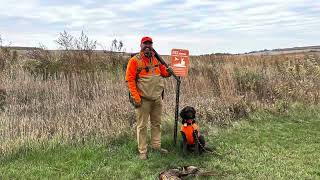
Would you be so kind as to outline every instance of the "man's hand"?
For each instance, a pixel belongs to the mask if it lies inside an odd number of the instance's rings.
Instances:
[[[141,107],[141,100],[137,102],[137,101],[134,100],[134,107],[137,108]]]
[[[141,105],[141,98],[140,97],[136,97],[136,98],[131,95],[131,93],[129,93],[129,99],[131,104],[136,108],[140,107]]]
[[[173,70],[170,65],[167,69],[166,67],[166,71],[169,73],[170,77],[173,73]]]

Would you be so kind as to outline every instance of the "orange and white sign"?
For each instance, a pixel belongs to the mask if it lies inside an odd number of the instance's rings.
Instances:
[[[189,52],[188,50],[180,49],[172,49],[171,54],[171,66],[175,74],[180,77],[186,77],[188,73],[189,63]]]

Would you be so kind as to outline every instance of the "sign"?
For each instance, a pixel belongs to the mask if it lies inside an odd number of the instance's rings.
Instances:
[[[175,74],[180,77],[186,77],[188,73],[189,63],[189,52],[188,50],[180,49],[172,49],[171,52],[171,66]]]

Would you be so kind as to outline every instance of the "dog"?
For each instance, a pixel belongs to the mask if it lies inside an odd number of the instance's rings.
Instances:
[[[182,119],[181,131],[182,139],[181,145],[182,147],[183,155],[185,155],[190,151],[195,151],[195,153],[199,155],[206,151],[205,145],[205,141],[204,137],[201,133],[200,135],[199,127],[195,119],[196,117],[196,111],[193,107],[189,106],[185,106],[180,112],[180,116]]]

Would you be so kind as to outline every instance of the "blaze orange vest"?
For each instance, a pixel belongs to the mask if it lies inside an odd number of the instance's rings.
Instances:
[[[193,134],[195,130],[199,131],[199,128],[197,124],[195,122],[194,124],[185,126],[183,124],[181,127],[181,131],[185,134],[187,142],[187,144],[192,145],[196,144],[195,143],[195,141],[193,135]]]
[[[171,75],[167,71],[165,66],[159,63],[159,61],[153,56],[151,63],[147,62],[142,52],[140,53],[130,59],[127,66],[126,75],[125,79],[128,84],[128,86],[130,93],[129,98],[130,102],[141,102],[141,97],[145,97],[147,99],[153,100],[158,98],[163,94],[164,84],[164,80],[160,78],[160,76],[164,77],[168,77]]]

